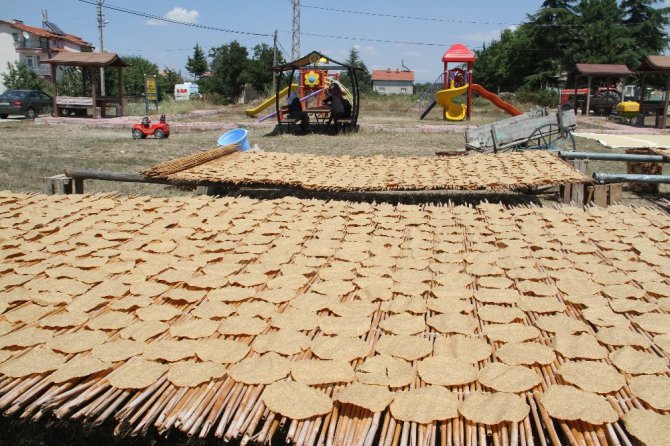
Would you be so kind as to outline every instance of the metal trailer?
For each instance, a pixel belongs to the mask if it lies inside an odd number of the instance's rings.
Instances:
[[[575,151],[576,147],[574,137],[572,133],[576,128],[576,118],[574,110],[560,110],[555,113],[550,113],[548,108],[538,108],[530,112],[490,124],[467,129],[465,133],[466,149],[479,151],[485,153],[505,151],[530,150]]]

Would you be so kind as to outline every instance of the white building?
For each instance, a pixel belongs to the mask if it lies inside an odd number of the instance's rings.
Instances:
[[[60,52],[84,52],[93,50],[92,45],[77,36],[65,33],[57,25],[47,21],[43,22],[43,29],[26,25],[21,20],[14,20],[10,21],[0,20],[0,75],[7,72],[7,63],[23,62],[41,77],[49,81],[51,76],[49,65],[40,65],[40,61],[48,59]],[[6,89],[2,82],[2,77],[0,77],[0,93]],[[56,76],[60,78],[63,69],[62,66]]]
[[[372,81],[373,91],[383,94],[398,94],[409,95],[413,94],[414,80],[414,72],[409,70],[403,69],[404,70],[397,69],[393,70],[389,68],[385,70],[372,70]]]

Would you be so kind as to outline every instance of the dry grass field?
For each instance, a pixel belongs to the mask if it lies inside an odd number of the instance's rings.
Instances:
[[[60,173],[67,167],[71,167],[114,172],[136,172],[158,163],[214,147],[219,136],[225,130],[174,131],[169,139],[161,140],[148,139],[136,141],[131,138],[130,129],[97,128],[80,125],[46,125],[21,119],[8,119],[0,123],[0,161],[3,165],[0,175],[0,190],[7,189],[18,192],[41,191],[42,178]],[[263,150],[296,153],[309,153],[338,156],[353,155],[435,156],[435,152],[464,148],[463,123],[445,123],[435,110],[423,121],[418,120],[418,106],[408,99],[393,97],[363,99],[359,122],[362,126],[359,132],[336,135],[313,133],[308,135],[274,134],[271,124],[266,127],[248,126],[250,142]],[[127,194],[182,195],[191,191],[172,187],[153,185],[86,181],[86,192],[116,191]],[[253,121],[244,114],[245,105],[233,105],[219,108],[219,113],[198,119],[223,124],[236,123],[245,127]],[[504,113],[485,103],[476,103],[470,125],[489,123],[507,117]],[[591,162],[589,171],[625,172],[625,163]],[[594,141],[577,138],[577,149],[583,151],[608,151]],[[453,132],[421,132],[419,126],[429,126],[437,129],[456,124]],[[186,115],[177,115],[169,121],[175,123],[191,122],[196,118]],[[531,104],[518,104],[523,110],[530,110]],[[599,125],[589,118],[589,128]]]

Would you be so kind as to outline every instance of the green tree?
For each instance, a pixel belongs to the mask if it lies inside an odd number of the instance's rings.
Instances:
[[[232,41],[231,43],[214,48],[210,50],[212,77],[204,80],[200,83],[203,93],[215,93],[221,95],[230,100],[236,100],[240,95],[247,79],[246,71],[248,63],[248,53],[246,48],[242,46],[236,41]]]
[[[504,89],[510,88],[515,89],[524,84],[526,78],[532,71],[532,53],[528,51],[529,47],[525,26],[515,30],[507,29],[502,32],[499,40],[495,40],[480,50],[475,50],[476,58],[473,68],[474,72],[474,81],[490,89],[496,89],[500,87]]]
[[[35,90],[50,91],[50,85],[44,80],[38,77],[38,75],[23,62],[17,62],[15,63],[7,62],[7,72],[2,74],[3,85],[8,89],[28,89]]]
[[[76,67],[67,67],[62,74],[62,78],[58,81],[57,86],[59,95],[70,96],[81,96],[83,93],[83,87],[82,72],[80,68]]]
[[[163,92],[162,97],[173,92],[175,85],[183,82],[184,81],[181,74],[172,69],[168,68],[164,68],[160,73],[157,79],[158,90]]]
[[[264,43],[253,47],[253,57],[248,61],[246,73],[246,78],[256,91],[263,93],[267,93],[271,85],[273,76],[272,68],[274,60],[274,50],[268,45]],[[284,59],[282,54],[278,51],[277,64],[284,63]]]
[[[615,0],[581,0],[575,9],[579,16],[578,25],[574,31],[576,38],[565,52],[568,66],[573,66],[577,63],[606,63],[634,65],[638,59],[635,49],[635,43],[624,26],[622,26],[624,12],[619,6]]]
[[[194,77],[196,81],[208,70],[208,65],[206,57],[204,52],[197,42],[192,56],[187,58],[186,68]]]
[[[131,66],[124,68],[122,76],[123,80],[123,94],[133,96],[140,96],[145,93],[144,78],[145,75],[156,75],[158,82],[159,71],[158,66],[152,62],[140,56],[123,56],[122,59]],[[111,70],[106,76],[106,83],[107,91],[111,94],[115,94],[118,90],[118,76],[115,70]],[[160,101],[164,94],[171,92],[163,90],[159,84],[158,93],[158,97]]]
[[[372,77],[366,65],[360,58],[358,50],[354,47],[351,47],[348,58],[343,62],[347,65],[358,68],[356,75],[358,81],[358,85],[361,92],[370,92],[372,89]],[[341,81],[347,88],[351,88],[352,82],[348,73],[343,73],[341,77]]]
[[[649,55],[660,54],[667,48],[669,42],[667,33],[664,28],[670,23],[669,15],[670,9],[666,7],[656,8],[653,5],[662,1],[658,0],[623,0],[621,3],[624,13],[624,18],[623,23],[626,27],[630,38],[634,40],[634,49],[638,56],[631,68],[635,68],[642,60],[645,56]]]

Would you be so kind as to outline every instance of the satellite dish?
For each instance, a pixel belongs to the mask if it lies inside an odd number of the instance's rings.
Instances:
[[[22,36],[23,34],[24,39],[28,40],[30,38],[30,34],[26,31],[23,31]]]

